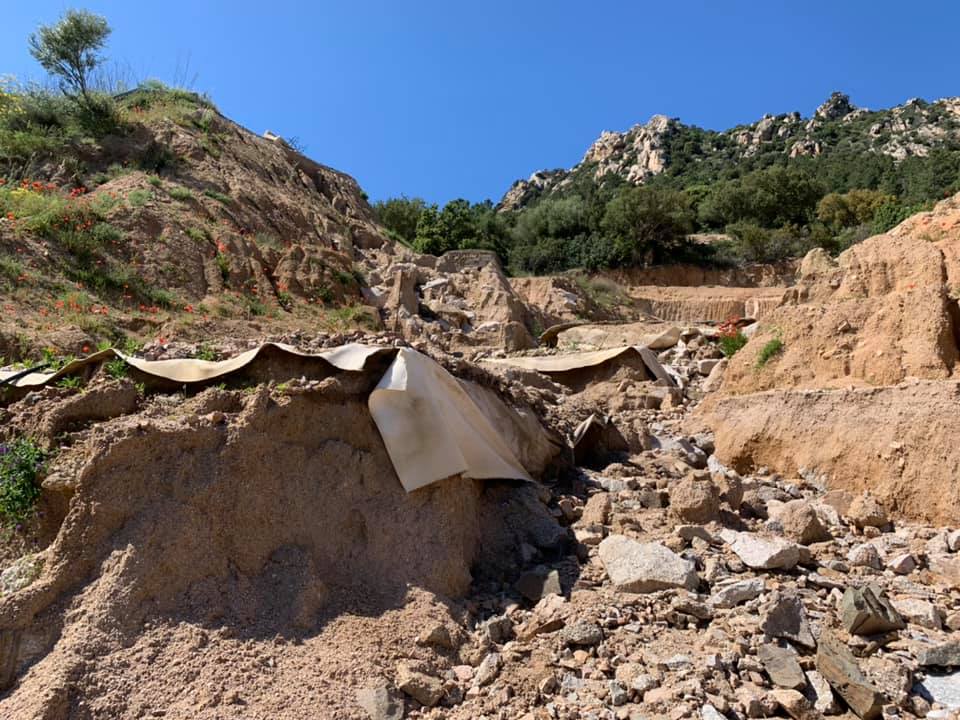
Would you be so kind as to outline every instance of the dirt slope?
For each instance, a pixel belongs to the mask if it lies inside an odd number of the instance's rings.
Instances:
[[[955,272],[956,247],[960,247],[960,206],[957,196],[885,234],[868,239],[832,260],[821,251],[812,251],[803,261],[797,286],[788,292],[783,305],[764,318],[746,346],[729,361],[719,393],[709,397],[697,413],[702,422],[716,430],[719,457],[740,467],[805,468],[828,476],[833,487],[860,491],[867,488],[906,515],[945,522],[960,522],[960,509],[954,497],[956,458],[951,419],[956,413],[955,369],[958,356],[957,300],[949,278]]]

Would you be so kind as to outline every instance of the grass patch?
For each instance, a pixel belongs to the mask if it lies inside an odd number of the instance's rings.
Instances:
[[[223,281],[227,283],[230,273],[229,261],[225,254],[218,252],[215,258],[216,263]]]
[[[248,314],[252,316],[263,316],[267,314],[268,310],[267,305],[257,298],[253,297],[248,297],[244,296],[244,305]]]
[[[233,201],[229,196],[219,192],[212,190],[205,190],[203,194],[208,197],[217,201],[225,205],[231,205]]]
[[[195,241],[203,244],[209,240],[209,235],[206,230],[196,227],[191,227],[186,230],[186,234]]]
[[[194,357],[201,360],[208,361],[218,361],[219,355],[217,351],[209,345],[203,344],[198,349]]]
[[[185,202],[192,200],[194,197],[193,193],[188,189],[181,186],[175,186],[168,189],[168,194],[174,199],[178,201]]]
[[[143,207],[148,202],[154,198],[153,193],[147,190],[135,190],[128,193],[127,200],[132,207],[137,208]]]
[[[83,387],[83,380],[81,376],[77,375],[71,375],[60,378],[55,385],[59,388],[73,390],[81,390]]]
[[[770,360],[781,353],[784,348],[784,343],[780,337],[775,337],[767,342],[760,351],[757,357],[756,366],[760,368],[764,367]]]
[[[602,277],[590,277],[586,275],[578,274],[575,278],[576,283],[588,298],[599,307],[608,310],[627,303],[627,296],[621,287],[613,280]]]
[[[37,481],[44,468],[48,454],[30,438],[20,438],[8,443],[0,445],[0,523],[7,526],[14,526],[27,520],[34,514],[36,504],[42,492]]]

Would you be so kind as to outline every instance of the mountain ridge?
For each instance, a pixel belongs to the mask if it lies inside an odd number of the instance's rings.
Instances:
[[[839,152],[875,153],[899,162],[911,157],[925,158],[936,149],[960,150],[960,97],[945,97],[930,102],[916,97],[888,109],[872,110],[854,105],[847,94],[835,92],[806,119],[797,111],[775,115],[767,114],[755,122],[717,131],[683,123],[679,118],[656,114],[645,123],[639,123],[622,132],[604,130],[572,168],[539,169],[528,178],[515,181],[498,204],[499,210],[518,210],[550,195],[561,195],[585,176],[602,185],[611,180],[636,185],[644,184],[652,178],[672,173],[682,174],[685,165],[719,159],[736,163],[775,153],[781,161],[805,157],[814,158]],[[681,153],[677,153],[677,139],[682,140]]]

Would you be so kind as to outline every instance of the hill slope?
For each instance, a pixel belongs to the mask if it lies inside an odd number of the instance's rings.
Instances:
[[[706,130],[657,114],[646,125],[635,125],[625,132],[604,132],[586,152],[580,163],[568,170],[547,170],[534,173],[528,180],[517,180],[500,201],[501,209],[521,209],[544,197],[574,194],[591,184],[643,184],[657,177],[683,187],[735,178],[753,170],[793,160],[817,169],[836,190],[852,187],[881,187],[894,191],[909,184],[908,172],[896,165],[908,160],[906,170],[933,166],[933,161],[948,162],[937,151],[955,154],[960,150],[960,98],[949,98],[931,102],[915,99],[890,109],[873,111],[855,107],[844,93],[835,93],[809,118],[802,118],[799,112],[765,117],[752,124],[721,131]],[[906,188],[912,193],[924,194],[921,188]],[[842,157],[847,169],[836,166]]]
[[[276,137],[260,137],[222,116],[205,98],[160,87],[147,87],[117,98],[117,121],[106,133],[79,133],[52,124],[41,128],[25,119],[20,134],[48,144],[18,157],[12,133],[5,135],[0,161],[0,291],[8,306],[0,355],[18,356],[19,337],[43,333],[64,351],[80,352],[78,344],[115,339],[132,332],[145,337],[165,335],[170,326],[198,325],[195,335],[204,335],[203,325],[215,321],[242,333],[242,328],[266,318],[279,330],[308,316],[320,321],[341,307],[360,309],[363,253],[389,244],[376,224],[362,192],[354,179],[308,159]],[[58,332],[69,325],[82,331],[58,341]]]

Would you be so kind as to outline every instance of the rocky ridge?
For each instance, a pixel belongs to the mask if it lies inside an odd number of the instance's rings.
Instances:
[[[856,107],[844,93],[834,93],[807,119],[798,112],[764,116],[757,122],[723,131],[703,131],[663,115],[654,115],[646,124],[638,124],[624,132],[605,131],[587,150],[579,163],[570,169],[540,170],[526,180],[517,180],[500,200],[502,210],[516,210],[549,195],[561,195],[581,181],[601,183],[611,180],[637,185],[670,169],[673,162],[672,154],[687,145],[692,149],[695,164],[710,161],[733,163],[765,152],[790,158],[811,157],[857,148],[856,152],[879,153],[898,161],[910,157],[925,157],[935,148],[955,147],[960,140],[960,98],[945,98],[931,102],[915,99],[889,109],[876,111]]]

